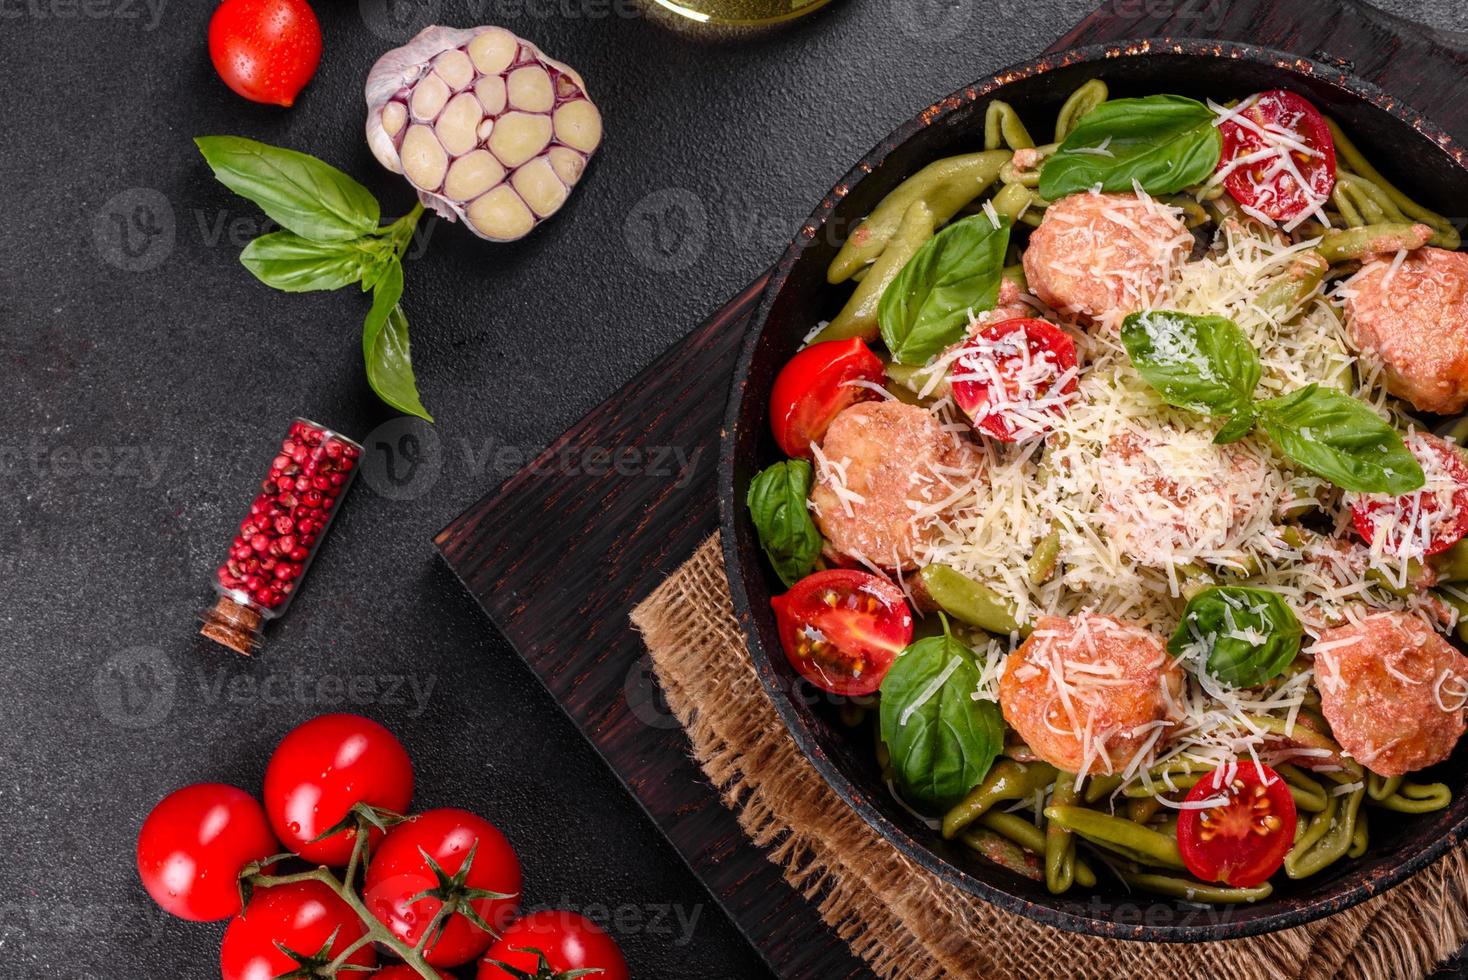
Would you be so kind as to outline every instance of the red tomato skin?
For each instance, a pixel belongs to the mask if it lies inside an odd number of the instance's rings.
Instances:
[[[1245,113],[1256,122],[1261,118],[1271,121],[1285,115],[1298,114],[1300,118],[1296,131],[1306,145],[1320,152],[1322,156],[1303,165],[1297,160],[1296,165],[1318,198],[1323,199],[1328,196],[1334,184],[1337,167],[1334,140],[1323,117],[1313,105],[1301,96],[1286,90],[1273,90],[1258,94],[1256,105]],[[1309,202],[1292,176],[1281,174],[1272,179],[1277,192],[1263,200],[1248,167],[1232,170],[1224,179],[1225,187],[1236,201],[1259,210],[1275,221],[1289,222],[1307,211]],[[1235,158],[1265,148],[1263,137],[1231,119],[1219,126],[1223,142],[1220,169]]]
[[[530,914],[512,924],[479,962],[476,980],[512,980],[513,976],[490,961],[495,960],[535,975],[539,961],[535,953],[519,951],[529,949],[543,952],[551,969],[556,974],[579,969],[593,969],[602,971],[589,976],[586,980],[628,980],[629,970],[620,948],[608,933],[589,919],[570,911],[545,910]]]
[[[812,573],[795,584],[786,594],[771,598],[782,646],[790,663],[804,678],[821,689],[841,696],[860,696],[876,692],[899,652],[912,642],[914,625],[911,610],[903,593],[885,579],[871,573],[853,569],[831,569]],[[808,625],[826,635],[841,652],[862,662],[863,670],[853,678],[851,670],[834,678],[799,650],[801,632]],[[827,588],[842,593],[867,594],[886,603],[881,615],[856,613],[849,609],[828,607],[816,597]],[[869,624],[867,631],[857,628]],[[872,621],[863,625],[863,617]]]
[[[1016,318],[995,323],[982,328],[967,344],[983,341],[995,342],[1022,330],[1032,358],[1047,351],[1055,362],[1057,376],[1077,366],[1078,358],[1074,340],[1057,326],[1039,318]],[[1005,442],[1017,442],[1016,427],[1000,412],[989,413],[980,411],[990,402],[990,384],[969,380],[953,382],[952,387],[955,402],[973,421],[975,428],[987,435]],[[1073,393],[1078,387],[1078,379],[1072,376],[1062,388],[1061,394]]]
[[[1293,843],[1297,820],[1297,809],[1286,783],[1271,767],[1245,759],[1237,763],[1235,780],[1243,783],[1243,793],[1251,793],[1256,786],[1264,786],[1272,815],[1278,818],[1280,825],[1265,836],[1252,831],[1244,833],[1242,842],[1252,847],[1252,853],[1246,852],[1237,839],[1221,833],[1210,841],[1205,838],[1201,810],[1195,809],[1181,810],[1177,830],[1178,845],[1185,865],[1190,872],[1202,880],[1244,888],[1261,884],[1278,871]],[[1216,796],[1221,790],[1224,767],[1219,767],[1194,786],[1184,800],[1195,803]],[[1225,821],[1230,803],[1210,810],[1225,810]]]
[[[1451,473],[1458,485],[1452,496],[1452,507],[1457,512],[1453,523],[1424,549],[1424,556],[1436,555],[1446,550],[1468,535],[1468,462],[1453,445],[1434,437],[1419,434],[1417,439],[1407,440],[1408,449],[1421,459],[1417,446],[1421,445],[1436,453],[1446,469]],[[1353,524],[1359,536],[1369,545],[1373,544],[1374,527],[1373,514],[1390,505],[1384,495],[1362,495],[1352,505]],[[1406,501],[1423,492],[1419,490],[1393,501]],[[1394,550],[1399,541],[1387,541],[1387,547]],[[1435,499],[1430,505],[1436,511]],[[1409,509],[1398,505],[1397,510]]]
[[[210,20],[208,41],[211,59],[220,78],[237,94],[251,101],[288,107],[317,71],[322,51],[322,36],[316,14],[305,0],[223,0]]]
[[[335,956],[366,934],[367,928],[354,911],[326,885],[315,881],[303,881],[256,890],[245,913],[234,918],[226,930],[221,946],[220,959],[222,980],[269,980],[297,969],[297,964],[274,945],[278,942],[294,952],[309,956],[319,952],[336,932],[329,954]],[[370,944],[355,951],[345,962],[369,968],[377,964],[377,955]]]
[[[260,803],[242,789],[219,783],[200,783],[180,788],[159,802],[144,821],[139,833],[136,852],[138,870],[145,888],[157,904],[171,914],[190,921],[220,921],[240,912],[237,876],[247,864],[281,852]]]
[[[343,867],[349,860],[356,831],[342,831],[327,839],[311,844],[314,839],[340,822],[354,804],[361,802],[402,815],[406,813],[412,798],[414,775],[408,752],[389,730],[372,720],[349,713],[321,715],[298,726],[285,736],[271,757],[264,779],[264,804],[273,829],[286,848],[312,863]],[[373,830],[369,841],[373,847],[382,839],[382,831]]]
[[[430,855],[449,876],[460,870],[476,838],[479,846],[465,885],[513,896],[505,899],[485,899],[474,903],[475,911],[496,930],[503,930],[517,911],[523,881],[518,858],[503,834],[486,820],[462,809],[444,808],[424,812],[392,828],[369,862],[362,895],[370,912],[404,942],[415,944],[441,903],[429,897],[413,903],[412,897],[437,886],[437,880],[418,849]],[[449,919],[439,939],[426,951],[425,960],[433,966],[453,967],[469,961],[485,950],[494,939],[458,913]]]
[[[846,383],[860,379],[882,385],[887,378],[882,363],[859,337],[813,344],[797,353],[781,370],[772,388],[770,404],[770,419],[775,440],[785,454],[792,458],[812,459],[810,444],[822,440],[830,423],[842,410],[858,402],[880,398],[876,391]]]

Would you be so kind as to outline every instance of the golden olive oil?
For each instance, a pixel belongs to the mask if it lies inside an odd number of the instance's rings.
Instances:
[[[660,5],[689,18],[701,22],[734,25],[747,25],[766,24],[793,19],[825,6],[831,0],[656,0]]]

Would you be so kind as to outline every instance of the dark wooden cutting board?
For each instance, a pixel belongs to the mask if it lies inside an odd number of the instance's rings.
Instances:
[[[630,610],[714,531],[718,523],[715,466],[720,429],[738,347],[765,280],[762,276],[549,447],[539,459],[461,515],[434,539],[444,559],[775,972],[786,977],[866,977],[871,975],[746,838],[688,754],[688,740],[661,704],[641,643],[628,620]],[[1162,4],[1113,0],[1052,45],[1051,51],[1102,41],[1154,36],[1207,37],[1250,42],[1340,64],[1407,101],[1461,139],[1468,140],[1468,39],[1436,34],[1351,0],[1183,0]]]

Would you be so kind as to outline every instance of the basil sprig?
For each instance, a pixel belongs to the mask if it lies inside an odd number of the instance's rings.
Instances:
[[[1421,488],[1426,480],[1420,465],[1406,447],[1399,433],[1364,403],[1340,391],[1314,384],[1277,398],[1254,402],[1253,394],[1260,376],[1259,357],[1240,328],[1227,318],[1162,311],[1144,311],[1127,316],[1120,335],[1134,366],[1169,404],[1204,414],[1230,417],[1213,439],[1219,445],[1239,440],[1260,424],[1282,453],[1297,464],[1347,491],[1401,495]]]
[[[900,654],[882,682],[880,704],[880,733],[889,751],[894,778],[907,800],[936,812],[948,809],[983,780],[1003,746],[1005,726],[998,706],[990,701],[976,701],[972,696],[978,689],[980,674],[972,652],[949,633],[916,641]]]
[[[787,460],[772,465],[759,473],[751,482],[746,500],[762,546],[777,574],[788,588],[813,571],[822,548],[822,538],[810,515],[807,501],[813,479],[813,468],[807,460]]]
[[[997,225],[988,215],[978,214],[953,223],[921,247],[884,291],[878,306],[879,331],[894,360],[902,364],[922,364],[965,335],[971,314],[992,309],[997,299],[1011,227],[1008,217],[999,216]]]
[[[1216,171],[1221,157],[1222,139],[1215,125],[1215,114],[1202,102],[1173,95],[1153,95],[1145,98],[1106,101],[1087,113],[1043,165],[1038,189],[1042,198],[1052,201],[1099,185],[1103,191],[1132,191],[1137,183],[1149,194],[1170,194],[1205,181]]]
[[[1302,628],[1295,614],[1276,592],[1256,588],[1226,586],[1205,589],[1188,602],[1181,622],[1168,644],[1168,652],[1178,658],[1202,646],[1204,668],[1211,676],[1232,687],[1254,687],[1280,675],[1299,653]]]
[[[240,262],[266,286],[289,292],[339,289],[357,282],[375,294],[363,327],[363,349],[368,383],[382,400],[398,410],[432,421],[418,394],[410,354],[407,322],[400,305],[404,281],[402,261],[423,210],[421,204],[393,224],[380,227],[380,205],[367,189],[345,173],[309,155],[239,137],[211,136],[194,140],[217,180],[254,203],[285,230],[265,234],[246,245]]]

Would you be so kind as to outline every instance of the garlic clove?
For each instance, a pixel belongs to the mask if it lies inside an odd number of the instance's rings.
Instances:
[[[502,73],[512,65],[519,52],[519,42],[515,35],[503,28],[492,27],[477,35],[467,46],[467,53],[477,70],[483,75],[494,75]]]
[[[401,155],[403,170],[410,180],[422,190],[435,191],[442,182],[448,166],[448,157],[431,127],[420,124],[416,124],[410,127],[403,140]]]
[[[403,103],[394,101],[387,104],[384,108],[382,115],[382,122],[385,129],[390,135],[396,137],[403,129],[406,124],[408,115],[407,108]]]
[[[497,116],[503,112],[507,105],[507,95],[505,79],[498,75],[482,77],[475,85],[475,92],[486,114]]]
[[[602,125],[599,110],[587,99],[579,99],[561,104],[553,114],[555,136],[561,143],[586,153],[594,151],[601,141]]]
[[[455,92],[461,91],[473,82],[475,75],[475,68],[470,58],[463,50],[451,49],[438,56],[434,63],[434,72]]]
[[[435,132],[444,150],[451,156],[457,156],[468,152],[476,146],[480,138],[478,132],[483,116],[480,104],[476,96],[470,92],[463,92],[453,98],[440,114],[435,126]]]
[[[437,117],[451,94],[446,83],[436,75],[428,75],[414,88],[410,103],[413,119],[419,122],[428,122]]]
[[[506,83],[509,104],[516,108],[533,112],[549,112],[555,105],[555,94],[549,73],[537,64],[516,68],[507,76]]]
[[[579,180],[585,168],[586,159],[581,153],[563,146],[552,146],[547,152],[546,157],[559,178],[568,185],[574,186]]]
[[[467,208],[467,219],[483,236],[498,240],[513,240],[526,234],[534,227],[535,217],[523,201],[509,184],[501,184],[473,201]]]
[[[567,199],[570,189],[556,173],[548,157],[539,156],[517,169],[511,177],[511,184],[515,190],[536,215],[544,217],[554,213]]]
[[[547,115],[510,111],[498,118],[487,142],[488,147],[505,166],[511,168],[517,167],[541,153],[549,144],[552,137],[552,121]]]
[[[479,149],[458,158],[450,166],[444,181],[443,194],[456,201],[466,202],[479,196],[503,180],[507,171],[492,154],[485,150]]]

